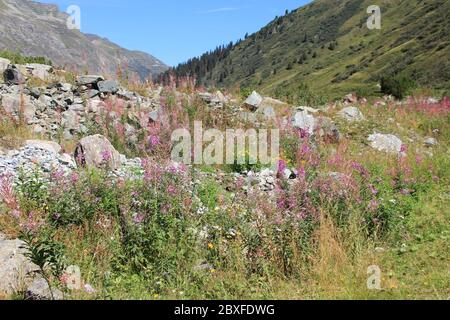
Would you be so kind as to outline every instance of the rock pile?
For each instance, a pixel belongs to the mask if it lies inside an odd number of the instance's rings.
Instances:
[[[53,83],[43,87],[30,87],[24,84],[24,77],[20,69],[9,64],[3,72],[5,83],[0,85],[0,112],[17,120],[22,119],[33,128],[34,133],[55,137],[62,131],[65,139],[70,140],[76,135],[87,135],[89,123],[95,122],[96,116],[100,113],[106,113],[113,118],[115,117],[114,111],[108,110],[106,99],[116,99],[117,104],[121,104],[128,108],[130,116],[145,113],[148,117],[148,121],[155,121],[152,114],[159,106],[159,99],[143,97],[120,86],[115,80],[105,80],[102,76],[90,75],[77,77],[75,84],[60,82]],[[43,65],[25,65],[33,76],[37,75],[45,77],[45,73],[52,70]]]
[[[54,144],[50,142],[28,141],[25,146],[17,150],[11,150],[5,155],[0,155],[0,172],[5,175],[16,177],[22,172],[25,174],[30,174],[36,171],[36,170],[43,173],[49,173],[53,171],[59,171],[67,173],[76,168],[75,162],[73,161],[71,156],[67,154],[59,154],[60,147],[56,144],[59,147],[51,146]]]

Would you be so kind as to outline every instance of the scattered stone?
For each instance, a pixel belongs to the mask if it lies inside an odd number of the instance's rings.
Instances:
[[[351,93],[347,95],[343,98],[344,103],[349,104],[353,104],[358,102],[358,99],[356,95],[352,93]]]
[[[244,106],[252,111],[256,111],[260,105],[263,101],[263,99],[261,95],[260,95],[255,91],[253,91],[251,95],[244,101]]]
[[[430,148],[436,146],[438,143],[436,139],[431,137],[427,138],[424,141],[425,146]]]
[[[97,96],[98,96],[99,92],[98,90],[93,89],[89,89],[87,90],[86,90],[85,94],[89,100],[90,99],[91,99]]]
[[[104,81],[99,81],[98,84],[99,91],[102,93],[117,93],[119,90],[119,85],[117,81],[111,80],[108,80]]]
[[[30,88],[29,90],[29,94],[34,98],[38,100],[41,94],[40,90],[37,88]]]
[[[394,135],[390,134],[381,134],[378,133],[370,135],[368,139],[371,144],[372,148],[373,148],[379,151],[384,151],[384,152],[396,154],[400,154],[402,150],[403,143],[399,138]]]
[[[386,251],[383,247],[376,247],[375,250],[376,253],[382,253]]]
[[[314,133],[314,130],[316,126],[316,119],[306,111],[298,111],[300,112],[296,112],[292,120],[292,124],[294,128],[300,129],[303,130],[311,135]]]
[[[50,288],[46,280],[42,277],[37,277],[28,287],[26,291],[26,300],[63,300],[63,293],[58,289],[54,288]]]
[[[276,117],[276,112],[274,108],[275,107],[269,106],[261,106],[257,111],[258,113],[262,115],[267,119],[275,119]]]
[[[71,92],[72,90],[72,85],[69,83],[61,83],[57,84],[58,88],[63,92]]]
[[[362,113],[358,108],[354,107],[347,107],[343,109],[337,114],[340,116],[340,117],[350,122],[359,122],[365,120],[365,119]]]
[[[97,83],[104,80],[105,79],[101,76],[97,75],[81,75],[76,78],[76,83],[80,86],[97,85]]]

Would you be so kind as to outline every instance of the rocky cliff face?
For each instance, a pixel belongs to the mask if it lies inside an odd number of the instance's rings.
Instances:
[[[44,56],[53,61],[54,64],[83,71],[88,70],[92,73],[115,74],[119,67],[136,74],[142,79],[159,74],[168,68],[165,64],[147,53],[127,50],[105,39],[94,35],[81,33],[77,30],[69,30],[66,25],[67,14],[60,12],[57,6],[40,3],[28,0],[0,0],[0,50],[18,51],[25,55],[34,56]]]

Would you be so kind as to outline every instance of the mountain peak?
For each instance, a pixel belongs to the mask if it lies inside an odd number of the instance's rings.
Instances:
[[[94,73],[116,74],[118,69],[126,67],[129,72],[137,75],[143,80],[149,77],[154,77],[168,68],[163,62],[147,53],[125,49],[105,38],[91,34],[85,34],[77,30],[69,30],[66,25],[68,15],[60,11],[57,5],[41,3],[29,0],[0,0],[0,50],[17,51],[25,55],[34,56],[43,56],[53,61],[54,64],[81,71],[88,71]]]

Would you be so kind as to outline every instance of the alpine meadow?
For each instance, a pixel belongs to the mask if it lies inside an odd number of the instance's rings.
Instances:
[[[266,301],[331,300],[445,300],[449,299],[450,216],[449,170],[450,118],[450,0],[382,0],[248,1],[222,0],[101,2],[53,0],[0,0],[0,300],[145,300],[153,310],[166,307],[157,303],[179,301],[169,315],[174,318],[209,318],[214,314],[280,317],[281,307]],[[256,303],[216,307],[202,303],[206,301],[251,300]]]

